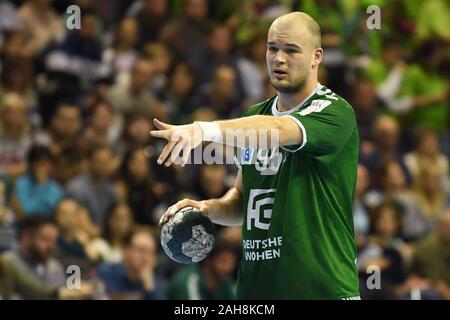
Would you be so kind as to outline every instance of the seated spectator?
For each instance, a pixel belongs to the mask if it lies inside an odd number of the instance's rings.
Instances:
[[[174,275],[167,289],[167,295],[168,299],[177,300],[212,300],[210,299],[228,300],[235,299],[235,295],[234,284],[231,279],[231,275],[237,262],[235,248],[235,246],[224,242],[216,242],[215,246],[208,256],[199,263],[183,268]]]
[[[148,42],[157,40],[161,30],[166,22],[170,14],[167,0],[142,0],[138,1],[135,1],[129,10],[128,15],[135,17],[138,24],[139,34],[139,47],[143,47],[144,44]]]
[[[50,149],[54,159],[54,177],[63,187],[72,178],[80,173],[84,170],[84,160],[86,149],[86,144],[80,137],[82,121],[80,108],[76,105],[64,103],[60,103],[52,113],[49,127],[36,136],[35,140],[39,144],[47,145]]]
[[[197,178],[193,179],[194,182],[190,181],[190,184],[193,185],[193,192],[196,198],[201,199],[210,199],[219,198],[223,196],[228,191],[229,187],[226,183],[227,173],[225,165],[215,164],[210,165],[202,165]]]
[[[186,62],[178,62],[173,67],[169,75],[168,86],[164,99],[164,102],[167,107],[171,121],[171,123],[185,123],[192,122],[192,112],[197,106],[194,105],[192,101],[193,95],[196,88],[196,78],[194,69]]]
[[[213,80],[215,71],[222,65],[225,65],[231,68],[236,76],[238,76],[237,59],[231,54],[232,44],[231,37],[232,37],[230,29],[226,25],[214,24],[208,31],[208,36],[206,41],[199,45],[194,47],[189,52],[190,55],[189,60],[194,67],[198,76],[199,85],[203,85]],[[240,86],[237,90],[243,90]],[[240,77],[237,82],[240,84]],[[209,63],[205,63],[206,60]]]
[[[9,260],[12,264],[30,277],[30,279],[38,284],[54,288],[64,286],[66,281],[66,274],[60,262],[53,257],[55,247],[58,235],[58,230],[56,224],[49,218],[35,215],[27,217],[19,224],[19,247],[4,254],[4,258]],[[27,296],[20,297],[26,299],[32,298]]]
[[[157,262],[156,257],[156,250],[157,248],[156,241],[150,231],[146,229],[137,229],[126,238],[125,245],[123,252],[123,263],[105,264],[98,267],[97,271],[97,275],[104,283],[106,288],[106,292],[111,299],[117,299],[121,300],[128,299],[137,299],[152,300],[164,298],[162,284],[158,278],[154,276],[154,270]]]
[[[439,140],[435,131],[430,129],[422,129],[418,135],[417,144],[415,149],[404,156],[405,163],[414,180],[418,178],[420,168],[422,164],[428,164],[437,168],[442,179],[442,183],[448,183],[449,165],[449,161],[445,154],[442,153],[439,146]]]
[[[18,9],[18,16],[25,25],[25,29],[29,35],[29,40],[26,49],[37,53],[46,47],[49,43],[60,39],[64,36],[65,30],[63,25],[57,14],[51,6],[51,1],[45,0],[28,0]]]
[[[437,220],[440,218],[445,210],[450,208],[450,199],[448,193],[444,188],[442,182],[440,169],[437,167],[430,164],[424,164],[420,167],[417,179],[414,186],[414,195],[419,207],[420,217],[424,228],[421,236],[425,235],[433,229],[436,225]]]
[[[14,197],[16,201],[16,214],[21,217],[33,214],[38,214],[47,216],[51,216],[57,204],[63,197],[63,190],[56,181],[51,178],[52,162],[52,157],[49,149],[44,146],[35,145],[29,150],[27,162],[28,162],[28,172],[24,175],[19,177],[15,184],[15,188]]]
[[[244,56],[240,58],[237,62],[246,96],[249,100],[244,104],[251,105],[260,101],[263,100],[264,88],[264,79],[268,76],[265,56],[267,47],[265,34],[257,33],[245,44],[244,51],[245,51]]]
[[[102,99],[97,99],[93,103],[88,112],[87,125],[83,133],[89,147],[105,145],[113,146],[118,139],[119,129],[114,123],[115,114],[110,103]]]
[[[411,263],[410,270],[411,275],[403,287],[399,289],[399,294],[403,294],[404,297],[414,296],[417,299],[450,299],[450,270],[448,267],[448,263],[450,248],[450,211],[447,210],[447,213],[441,218],[437,229],[430,234],[427,238],[420,242],[414,255]]]
[[[167,46],[161,42],[150,42],[145,45],[144,50],[144,56],[148,58],[153,62],[154,68],[154,75],[152,80],[151,87],[152,91],[159,97],[163,96],[167,86],[168,78],[168,74],[173,62],[173,57],[172,59],[171,53]]]
[[[55,256],[63,265],[66,268],[71,265],[76,265],[80,267],[81,271],[81,277],[85,279],[89,278],[91,270],[96,262],[97,256],[96,252],[93,252],[90,246],[92,239],[98,236],[98,234],[93,233],[91,223],[89,217],[74,199],[64,198],[58,205],[55,212],[55,218],[60,232],[58,238]]]
[[[372,81],[363,77],[356,80],[351,96],[351,101],[355,111],[361,143],[372,140],[372,130],[374,123],[380,112],[380,101],[377,100],[375,87]]]
[[[63,300],[86,299],[93,297],[94,288],[92,285],[86,282],[82,281],[79,289],[71,288],[64,286],[57,288],[41,285],[32,280],[27,273],[18,268],[7,257],[0,256],[0,298],[2,299],[9,300],[16,299],[17,296],[25,296],[31,299],[43,300],[44,299],[59,299]]]
[[[25,103],[21,96],[11,93],[4,96],[0,102],[0,177],[5,177],[14,178],[22,174],[26,171],[26,155],[32,141],[29,129],[29,122],[26,115],[26,108]]]
[[[391,161],[395,161],[399,163],[406,174],[409,174],[403,162],[403,160],[399,152],[399,140],[400,128],[398,122],[392,117],[385,115],[379,115],[374,121],[372,129],[372,137],[370,142],[361,144],[360,161],[368,168],[375,186],[378,186],[377,183],[378,182],[376,174],[383,165]],[[409,181],[409,175],[406,175],[407,181]]]
[[[114,73],[129,72],[134,64],[138,57],[138,52],[136,49],[136,45],[139,35],[138,25],[136,20],[132,18],[124,18],[120,23],[115,33],[113,41],[112,47],[106,50],[105,54],[110,61]]]
[[[146,112],[140,111],[135,109],[129,111],[124,114],[124,123],[121,134],[120,138],[114,150],[117,154],[123,157],[128,151],[137,148],[144,148],[151,143],[151,137],[148,133],[152,126],[150,115]]]
[[[69,84],[77,88],[78,92],[83,92],[90,89],[96,81],[102,80],[108,78],[111,72],[109,64],[103,56],[103,46],[101,41],[97,38],[98,26],[98,16],[91,10],[85,9],[81,17],[81,28],[68,32],[64,39],[51,50],[45,58],[45,67],[48,72],[66,74],[74,77],[76,80]]]
[[[116,200],[117,194],[111,179],[116,166],[114,156],[112,152],[107,146],[96,148],[90,151],[88,172],[81,174],[69,181],[66,187],[66,192],[68,196],[78,201],[81,205],[87,209],[95,225],[100,227],[104,224],[106,213]]]
[[[405,266],[399,246],[400,245],[398,237],[401,224],[401,218],[399,213],[394,205],[389,203],[384,203],[374,211],[371,221],[371,234],[366,245],[362,247],[359,253],[357,262],[361,280],[361,298],[366,299],[392,299],[394,296],[394,291],[405,279],[406,273]],[[366,283],[370,273],[367,272],[371,266],[376,266],[381,271],[380,278],[380,289],[374,290],[368,290]]]
[[[34,88],[33,77],[33,60],[29,57],[21,55],[17,56],[4,57],[3,64],[1,71],[0,94],[15,93],[23,98],[27,112],[30,117],[30,121],[35,128],[40,125],[40,120],[37,113],[37,93]]]
[[[155,113],[155,117],[163,113],[162,106],[158,102],[156,98],[152,93],[150,88],[155,72],[155,67],[152,61],[148,59],[138,58],[129,73],[123,74],[118,78],[116,79],[116,83],[110,88],[107,97],[112,104],[115,110],[119,115],[123,115],[127,111],[134,108],[151,113]]]
[[[145,149],[139,148],[131,150],[124,156],[121,171],[121,175],[117,183],[118,189],[121,190],[122,198],[127,202],[131,209],[134,220],[137,224],[144,225],[156,225],[156,220],[153,216],[153,210],[157,205],[159,201],[155,187],[158,187],[154,180],[152,171],[149,160],[145,152]]]
[[[122,253],[125,243],[125,241],[133,229],[134,225],[133,217],[129,206],[123,202],[119,202],[112,207],[106,218],[102,236],[101,238],[96,238],[91,242],[90,246],[98,255],[98,260],[107,263],[117,263],[122,261]]]
[[[188,48],[195,48],[203,46],[207,38],[207,34],[211,27],[211,22],[208,16],[208,1],[204,0],[188,0],[183,2],[180,14],[164,24],[160,31],[159,38],[169,45],[172,51],[179,57],[183,59],[189,58],[186,56],[193,50]],[[178,36],[182,33],[182,37]],[[154,1],[148,1],[149,3]]]
[[[195,97],[193,102],[195,106],[206,106],[211,108],[216,112],[217,112],[220,119],[224,118],[228,118],[239,115],[242,111],[241,106],[242,102],[237,94],[237,82],[235,70],[228,66],[222,65],[215,69],[214,72],[213,79],[211,83],[200,88],[199,94]]]

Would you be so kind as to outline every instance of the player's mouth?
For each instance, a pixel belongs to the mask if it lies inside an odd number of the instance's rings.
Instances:
[[[278,80],[279,80],[283,79],[287,77],[287,72],[280,69],[276,69],[272,71],[274,72],[273,73]]]

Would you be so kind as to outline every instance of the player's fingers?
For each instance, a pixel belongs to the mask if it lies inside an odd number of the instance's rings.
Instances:
[[[153,130],[149,132],[152,137],[160,138],[163,138],[167,140],[170,140],[170,131],[168,130]]]
[[[186,143],[183,140],[181,136],[173,148],[173,149],[165,163],[165,166],[168,167],[177,160],[179,159],[181,151]]]
[[[163,164],[172,150],[174,146],[175,146],[177,142],[175,141],[169,141],[165,147],[164,148],[159,157],[157,161],[158,164]]]
[[[172,125],[165,123],[155,118],[154,120],[153,118],[153,124],[159,129],[169,129],[173,126]]]
[[[188,143],[187,142],[183,148],[183,154],[181,166],[184,167],[187,163],[189,159],[191,149],[190,148]]]

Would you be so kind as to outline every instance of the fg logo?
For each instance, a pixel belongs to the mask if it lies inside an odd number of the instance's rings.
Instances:
[[[272,214],[272,210],[276,189],[251,189],[249,195],[247,211],[247,230],[252,230],[252,225],[256,228],[264,230],[268,230],[270,225],[270,221]]]

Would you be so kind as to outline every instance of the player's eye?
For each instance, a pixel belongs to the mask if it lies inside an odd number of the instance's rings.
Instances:
[[[289,54],[297,53],[298,51],[297,50],[292,48],[288,48],[287,50],[286,48],[286,52]]]
[[[278,49],[276,47],[270,46],[268,48],[269,52],[277,52]]]

